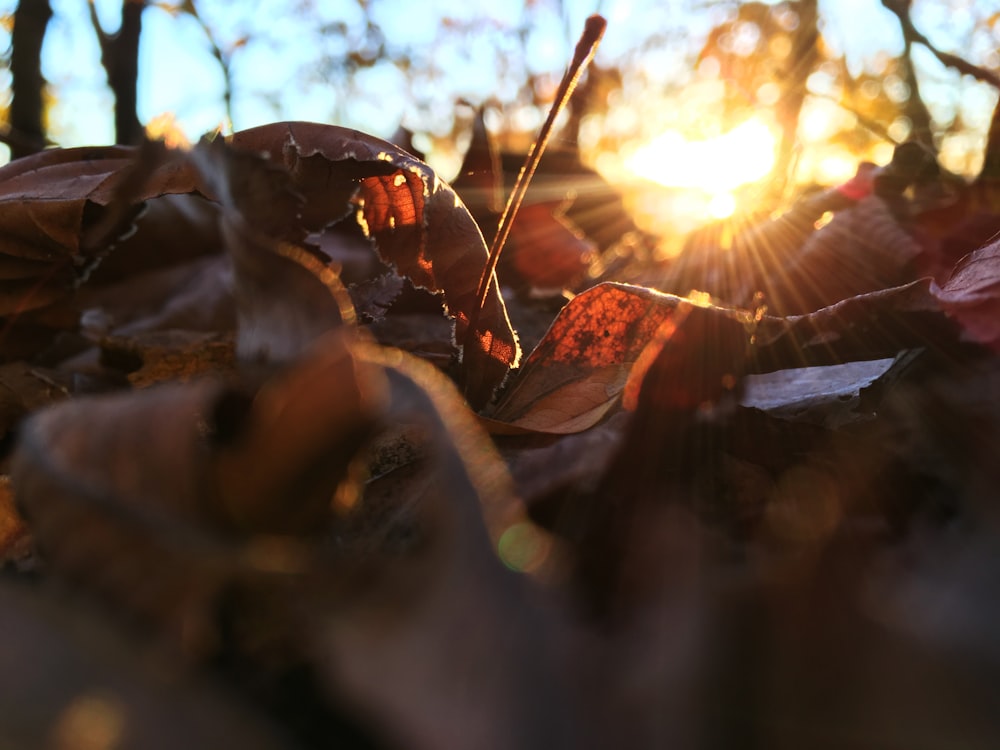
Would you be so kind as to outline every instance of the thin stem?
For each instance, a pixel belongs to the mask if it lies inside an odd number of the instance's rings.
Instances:
[[[520,172],[506,204],[477,289],[477,304],[472,308],[466,339],[466,344],[475,336],[480,314],[484,307],[497,266],[499,258],[509,235],[512,224],[549,139],[556,119],[564,109],[578,82],[583,70],[593,57],[606,27],[606,20],[598,15],[592,15],[587,19],[584,30],[576,46],[573,58],[562,79],[553,104]]]

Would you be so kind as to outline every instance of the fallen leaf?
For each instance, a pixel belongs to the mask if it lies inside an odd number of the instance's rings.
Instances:
[[[459,194],[480,228],[487,242],[491,242],[496,233],[504,202],[504,182],[499,153],[494,140],[490,136],[485,125],[483,107],[477,107],[473,115],[470,142],[458,173],[451,184],[454,190]]]
[[[624,237],[643,236],[625,205],[622,193],[596,170],[583,164],[579,149],[571,147],[564,148],[550,147],[541,159],[525,198],[525,205],[559,202],[567,205],[563,213],[570,224],[590,243],[602,252],[621,244]],[[501,161],[506,191],[510,189],[524,161],[524,154],[512,152],[501,152]]]
[[[317,618],[318,647],[330,684],[376,720],[389,736],[420,746],[440,748],[474,746],[483,748],[578,746],[585,742],[569,688],[580,665],[563,651],[566,626],[555,611],[537,605],[531,580],[506,568],[497,557],[498,549],[510,565],[544,551],[543,535],[532,537],[520,506],[514,500],[507,470],[451,382],[433,367],[405,353],[372,347],[357,349],[359,358],[385,367],[389,394],[387,418],[392,425],[406,425],[405,439],[418,441],[416,455],[408,455],[388,474],[374,480],[355,509],[363,517],[372,509],[400,540],[386,544],[389,553],[353,557],[320,575],[309,606]],[[513,554],[511,539],[524,531],[520,555]],[[372,531],[380,540],[385,529],[376,522]],[[390,481],[398,471],[404,487]]]
[[[490,431],[499,434],[520,434],[526,431],[566,434],[589,428],[606,416],[618,401],[634,364],[662,325],[673,319],[679,306],[687,304],[682,298],[624,284],[602,283],[574,297],[561,311],[542,340],[528,358],[492,411],[486,412],[484,423]]]
[[[486,260],[486,247],[478,227],[453,190],[440,180],[427,165],[388,142],[357,132],[333,126],[296,122],[274,124],[235,133],[231,142],[237,147],[270,154],[271,159],[285,167],[305,201],[302,220],[308,230],[320,230],[356,209],[361,224],[375,241],[379,256],[416,286],[443,293],[445,308],[455,322],[454,342],[465,341],[466,328],[477,303],[476,291]],[[478,346],[468,351],[456,349],[461,361],[461,381],[467,397],[476,408],[485,404],[519,358],[519,348],[495,282],[479,319]]]
[[[81,397],[33,415],[25,424],[11,463],[16,496],[49,563],[64,575],[82,582],[158,631],[183,650],[199,653],[213,642],[211,604],[228,584],[252,572],[246,561],[256,535],[320,535],[332,520],[330,500],[341,484],[358,481],[348,471],[364,437],[375,423],[380,381],[377,368],[354,361],[344,329],[330,333],[297,362],[279,370],[260,385],[207,378],[103,396]]]
[[[1000,324],[998,320],[1000,297],[1000,242],[995,242],[968,255],[956,266],[951,275],[940,287],[932,286],[932,292],[949,316],[956,320],[961,327],[963,338],[995,349],[1000,346]]]
[[[848,298],[904,284],[915,278],[915,262],[922,252],[922,248],[890,203],[879,196],[873,195],[863,199],[853,206],[836,214],[830,223],[816,231],[805,240],[801,248],[786,266],[762,281],[759,288],[769,311],[777,315],[805,314]]]
[[[235,330],[237,317],[232,292],[232,267],[227,257],[217,254],[206,256],[128,275],[115,283],[87,285],[80,289],[75,298],[76,305],[81,311],[80,327],[95,339],[105,335],[130,336],[154,331],[181,330],[196,332],[229,332]]]
[[[522,279],[532,286],[541,289],[555,289],[570,288],[580,281],[597,255],[597,249],[564,215],[565,201],[552,202],[541,202],[523,205],[511,229],[512,253],[511,263]]]
[[[762,372],[808,366],[834,364],[860,360],[894,357],[900,350],[927,347],[942,353],[962,356],[959,327],[944,314],[942,303],[935,296],[932,279],[916,280],[906,285],[852,297],[809,314],[782,318],[762,315],[757,323],[754,335],[754,349],[749,371]]]
[[[23,280],[3,282],[8,288],[0,288],[0,298],[9,300],[0,307],[0,314],[7,315],[43,306],[67,294],[93,269],[112,243],[131,231],[131,222],[145,199],[171,192],[191,192],[196,189],[178,165],[168,165],[129,197],[132,208],[119,210],[124,220],[115,223],[117,229],[98,243],[87,235],[102,219],[103,213],[117,197],[122,181],[129,177],[137,152],[129,147],[111,146],[52,150],[12,162],[0,170],[3,189],[0,193],[0,236],[4,240],[0,268],[7,257],[13,259],[5,275],[21,276]]]
[[[202,257],[218,255],[222,245],[219,223],[219,206],[199,192],[179,192],[150,197],[144,201],[133,221],[134,229],[115,242],[112,251],[105,253],[80,289],[85,290],[117,284],[153,270],[188,263]]]
[[[354,311],[349,298],[335,271],[304,242],[307,232],[299,220],[304,200],[294,191],[290,177],[284,169],[256,154],[237,150],[221,141],[203,141],[192,153],[193,160],[223,206],[221,217],[222,234],[232,266],[233,289],[237,318],[236,355],[243,361],[285,362],[293,360],[329,331],[354,320]]]
[[[879,402],[874,393],[881,386],[899,376],[893,371],[902,371],[912,362],[913,356],[911,352],[902,357],[862,361],[818,367],[796,368],[764,374],[746,375],[743,382],[744,391],[740,399],[741,406],[763,410],[774,417],[820,425],[830,429],[836,429],[850,423],[873,418]]]

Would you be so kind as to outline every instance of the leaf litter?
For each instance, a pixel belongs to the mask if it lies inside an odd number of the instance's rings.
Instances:
[[[997,480],[997,243],[971,246],[953,271],[922,277],[916,269],[942,267],[948,230],[919,234],[921,207],[900,184],[940,177],[907,148],[885,169],[822,197],[839,203],[830,231],[805,231],[764,266],[770,275],[749,289],[708,273],[693,251],[668,275],[635,244],[626,284],[600,259],[608,241],[576,223],[562,198],[533,202],[511,233],[516,250],[490,277],[485,235],[496,231],[502,165],[479,135],[462,176],[450,187],[416,156],[383,140],[333,126],[278,122],[178,151],[157,147],[54,150],[0,168],[4,469],[0,506],[0,550],[5,558],[0,739],[19,746],[43,744],[88,727],[120,746],[277,747],[860,747],[864,745],[993,748],[998,740]],[[849,239],[875,236],[891,270],[851,275]],[[748,259],[777,225],[787,228],[818,207],[799,205],[737,238]],[[695,277],[708,282],[700,295],[676,288]],[[510,320],[534,320],[538,330],[516,331]],[[535,343],[522,363],[518,336]]]

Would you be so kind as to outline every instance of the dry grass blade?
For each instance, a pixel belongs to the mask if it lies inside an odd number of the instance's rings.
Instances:
[[[593,57],[606,27],[606,20],[597,14],[589,17],[574,52],[574,56],[561,81],[554,100],[538,137],[534,142],[501,216],[496,236],[490,248],[487,262],[480,277],[468,330],[466,348],[477,333],[480,317],[491,287],[494,283],[497,264],[513,223],[548,141],[556,119],[565,107],[584,69]]]

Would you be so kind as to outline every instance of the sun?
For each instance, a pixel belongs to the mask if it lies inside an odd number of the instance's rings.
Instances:
[[[677,131],[668,131],[636,149],[626,161],[627,169],[638,176],[668,187],[698,191],[703,194],[706,214],[714,218],[725,218],[733,214],[738,204],[733,192],[741,186],[755,182],[766,176],[774,166],[777,138],[767,124],[756,117],[752,117],[733,129],[716,137],[699,140],[690,140]]]

